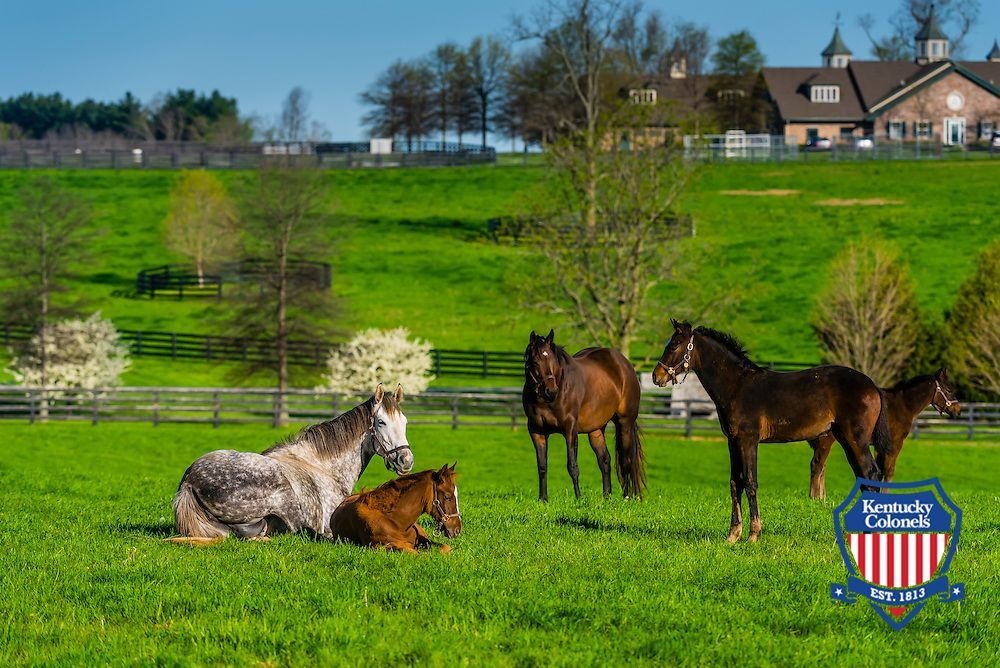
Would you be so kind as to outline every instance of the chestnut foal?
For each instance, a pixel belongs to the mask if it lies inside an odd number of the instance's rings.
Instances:
[[[333,513],[330,522],[334,538],[362,546],[379,547],[389,550],[413,553],[436,544],[417,523],[418,517],[428,513],[436,522],[440,531],[449,539],[460,534],[462,525],[458,504],[455,467],[446,465],[437,471],[429,470],[398,477],[376,488],[347,497]],[[441,544],[441,552],[450,552],[448,544]]]

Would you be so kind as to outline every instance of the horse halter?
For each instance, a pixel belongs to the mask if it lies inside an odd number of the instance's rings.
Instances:
[[[375,453],[382,457],[387,470],[392,468],[389,463],[389,457],[393,454],[400,450],[411,450],[408,443],[391,449],[388,444],[380,435],[376,428],[376,415],[373,411],[372,421],[370,429],[372,441],[375,447]]]
[[[446,522],[453,518],[461,518],[458,508],[456,503],[456,513],[451,514],[446,513],[439,499],[437,485],[432,479],[433,499],[431,509],[431,515],[438,525],[438,531],[443,531],[445,527]],[[437,516],[433,515],[436,510]]]
[[[946,411],[942,410],[938,405],[934,403],[933,399],[937,397],[937,394],[941,394],[945,401],[945,407],[950,408],[953,404],[957,403],[957,400],[953,400],[949,398],[940,385],[939,381],[935,380],[936,389],[931,401],[931,405],[942,415],[947,416]]]
[[[668,366],[662,363],[662,359],[658,361],[656,366],[661,367],[666,371],[669,377],[676,378],[679,374],[677,370],[682,367],[684,376],[677,383],[682,384],[690,371],[691,353],[694,347],[694,334],[693,334],[687,345],[686,350],[681,362],[673,366]]]

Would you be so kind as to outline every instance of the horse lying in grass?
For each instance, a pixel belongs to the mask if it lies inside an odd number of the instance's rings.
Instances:
[[[749,541],[757,541],[762,529],[757,500],[757,452],[759,443],[794,442],[830,435],[840,442],[857,477],[877,481],[878,467],[868,447],[873,438],[876,451],[883,456],[890,451],[891,441],[882,392],[869,377],[853,369],[840,366],[822,366],[789,373],[782,373],[760,368],[749,359],[742,345],[732,336],[706,327],[692,328],[690,324],[673,321],[674,330],[653,373],[653,381],[660,387],[694,371],[717,408],[721,430],[728,439],[731,466],[730,485],[732,512],[728,541],[737,542],[742,532],[741,497],[746,494],[751,518]]]
[[[295,436],[268,449],[261,454],[225,450],[213,451],[196,460],[185,472],[174,500],[176,528],[182,537],[166,540],[201,545],[218,542],[230,535],[248,539],[264,539],[271,534],[304,531],[332,539],[330,517],[343,499],[349,495],[373,456],[381,455],[387,467],[402,475],[412,470],[414,458],[406,438],[406,419],[400,409],[403,394],[401,386],[390,396],[379,383],[373,398],[331,420],[305,428]]]
[[[955,390],[948,379],[946,369],[942,367],[936,374],[918,376],[883,390],[885,396],[891,441],[891,448],[887,451],[878,453],[876,460],[882,475],[881,481],[892,482],[896,463],[904,443],[912,428],[914,420],[928,405],[934,406],[941,414],[954,418],[960,414],[961,406],[956,397]],[[825,499],[825,465],[835,439],[832,433],[808,440],[814,452],[811,464],[810,497],[814,499]]]
[[[462,525],[459,511],[455,467],[445,465],[438,471],[428,470],[396,478],[376,488],[347,497],[334,512],[330,522],[334,538],[358,545],[411,553],[436,545],[416,521],[425,513],[432,517],[446,537],[451,538],[460,534]],[[445,544],[440,546],[441,552],[450,552],[450,547]]]

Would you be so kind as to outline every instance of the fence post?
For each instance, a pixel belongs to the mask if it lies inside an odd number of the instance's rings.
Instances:
[[[685,437],[689,439],[692,437],[692,403],[691,399],[685,399]]]
[[[213,428],[218,428],[219,424],[220,400],[220,396],[218,391],[213,392]]]
[[[177,333],[172,331],[171,336],[171,353],[172,359],[176,360],[177,354]]]
[[[272,428],[278,428],[280,421],[280,390],[276,389],[273,393],[273,405],[272,410],[273,414],[272,421]]]
[[[92,425],[96,426],[98,424],[99,420],[100,396],[99,393],[95,390],[91,392],[93,396],[92,415]]]
[[[911,432],[912,436],[915,440],[919,438],[919,414],[914,417],[912,425]]]
[[[436,376],[441,376],[441,351],[437,349],[433,350],[434,356],[434,367]]]
[[[210,336],[205,336],[205,352],[207,361],[212,359],[211,338]]]
[[[34,424],[36,417],[36,396],[33,389],[28,391],[29,407],[29,424]]]
[[[153,394],[153,426],[155,427],[159,425],[159,402],[160,394],[159,390],[155,390]]]
[[[456,397],[451,400],[452,426],[452,430],[457,430],[459,425],[458,398]]]
[[[518,406],[518,402],[514,401],[510,401],[511,417],[511,430],[512,432],[517,430],[517,422]]]
[[[482,351],[482,377],[488,377],[489,373],[488,355],[488,351]]]
[[[136,333],[136,349],[135,353],[138,357],[142,355],[142,332],[141,330]]]
[[[968,413],[968,431],[967,438],[971,441],[974,437],[974,405],[970,403]]]

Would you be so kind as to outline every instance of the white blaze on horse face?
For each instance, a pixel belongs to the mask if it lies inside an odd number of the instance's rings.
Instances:
[[[456,515],[460,515],[459,500],[459,496],[457,484],[454,487],[454,493],[455,503]]]
[[[379,441],[386,445],[389,450],[400,448],[409,448],[406,433],[407,418],[398,410],[390,414],[381,404],[377,404],[375,410],[375,429]],[[411,451],[407,449],[398,451],[389,456],[389,462],[393,464],[398,472],[407,472],[413,467],[413,457]]]

